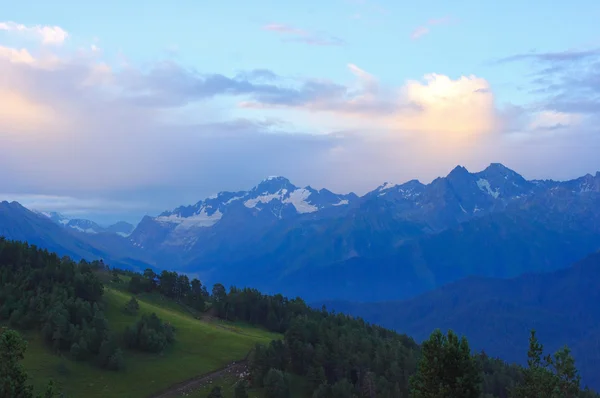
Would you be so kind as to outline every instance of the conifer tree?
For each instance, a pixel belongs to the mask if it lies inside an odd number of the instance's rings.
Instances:
[[[24,354],[28,345],[22,338],[19,333],[13,330],[5,330],[0,336],[0,398],[29,398],[33,396],[32,386],[27,383],[28,376],[20,363],[24,358]]]
[[[472,355],[466,337],[459,338],[451,329],[446,336],[439,330],[435,330],[422,346],[422,357],[417,372],[411,379],[411,397],[420,398],[454,397],[469,398],[479,398],[481,389],[481,376],[476,362]]]

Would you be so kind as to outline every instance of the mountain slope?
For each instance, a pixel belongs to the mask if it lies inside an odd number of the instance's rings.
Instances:
[[[287,294],[300,294],[312,300],[334,298],[350,300],[375,301],[407,298],[471,275],[495,277],[513,277],[523,273],[555,270],[564,267],[589,253],[600,249],[600,195],[596,192],[580,193],[561,188],[553,190],[550,195],[528,201],[500,212],[492,212],[436,234],[428,234],[406,241],[395,249],[391,255],[379,250],[379,255],[359,256],[326,266],[309,262],[295,271],[277,279],[277,286],[285,286]],[[260,285],[265,290],[270,286]]]
[[[82,233],[60,225],[46,216],[27,209],[18,203],[2,201],[0,205],[0,235],[13,240],[27,241],[41,248],[77,259],[85,258],[91,260],[102,259],[112,265],[137,269],[147,267],[149,263],[140,259],[148,259],[140,250],[133,247],[126,239],[114,234],[99,233],[95,234]]]
[[[484,349],[490,355],[499,356],[508,361],[525,362],[528,343],[525,337],[530,329],[535,328],[548,350],[554,351],[566,343],[572,350],[585,382],[597,389],[600,385],[597,373],[600,369],[600,309],[597,304],[600,300],[600,253],[594,253],[569,268],[549,273],[530,274],[511,279],[470,277],[406,301],[372,303],[326,302],[327,308],[363,317],[367,320],[412,335],[418,340],[424,340],[435,328],[450,329],[468,336],[470,344],[477,349]]]

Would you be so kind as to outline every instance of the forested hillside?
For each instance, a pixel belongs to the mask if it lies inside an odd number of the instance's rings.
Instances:
[[[101,262],[74,262],[27,244],[2,239],[0,245],[0,320],[16,330],[40,332],[48,350],[72,360],[88,362],[100,372],[121,372],[133,389],[138,383],[147,384],[145,379],[134,379],[135,367],[142,366],[140,362],[128,360],[143,352],[159,361],[177,361],[177,356],[169,359],[170,345],[177,345],[184,332],[154,313],[132,318],[125,329],[115,329],[104,314],[119,310],[124,318],[140,311],[138,300],[134,297],[117,310],[104,297],[110,291],[101,280],[107,280],[133,295],[155,294],[197,312],[199,318],[214,316],[227,322],[250,323],[283,334],[283,338],[256,345],[250,356],[248,385],[270,398],[289,397],[289,374],[304,379],[301,394],[308,397],[429,397],[444,391],[455,394],[459,391],[470,391],[465,397],[499,397],[518,396],[516,388],[537,388],[542,384],[579,391],[577,372],[571,365],[568,375],[561,363],[571,360],[568,351],[559,353],[562,361],[548,364],[534,363],[529,370],[491,358],[483,353],[472,355],[467,340],[452,333],[435,332],[421,348],[412,338],[350,316],[312,309],[300,298],[288,299],[280,295],[265,295],[254,289],[233,287],[227,291],[222,284],[213,285],[210,294],[198,280],[167,271],[158,274],[150,270],[140,274],[110,269]],[[187,347],[179,346],[179,350],[214,344],[200,336]],[[529,380],[528,374],[542,372],[545,377]],[[76,378],[69,377],[62,387],[78,382]],[[435,357],[444,358],[442,363],[436,362]],[[5,388],[0,397],[8,396]]]
[[[600,348],[597,343],[600,337],[600,332],[597,326],[600,322],[600,312],[596,304],[600,299],[600,252],[590,255],[566,269],[551,272],[525,275],[511,279],[504,279],[473,277],[465,279],[409,300],[367,303],[330,302],[325,304],[332,309],[356,315],[383,326],[404,331],[420,341],[428,337],[433,328],[452,329],[459,333],[467,335],[474,349],[484,349],[492,355],[500,355],[508,361],[517,361],[524,364],[526,359],[522,354],[527,347],[527,342],[519,337],[534,327],[550,349],[557,350],[566,343],[572,348],[574,357],[580,365],[583,381],[597,389],[600,385],[597,375],[600,368]]]

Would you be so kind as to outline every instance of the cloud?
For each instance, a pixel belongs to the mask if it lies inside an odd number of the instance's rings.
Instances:
[[[429,74],[424,76],[424,82],[413,80],[407,81],[404,86],[396,88],[383,87],[375,77],[354,64],[349,64],[347,69],[358,78],[354,88],[326,83],[315,84],[312,91],[305,86],[291,102],[288,97],[276,98],[271,97],[268,101],[242,102],[241,107],[257,109],[287,108],[336,114],[364,125],[386,130],[453,136],[476,134],[484,134],[495,131],[500,124],[500,117],[495,108],[494,98],[489,84],[485,79],[474,76],[463,76],[455,80],[440,74]]]
[[[94,198],[79,198],[66,196],[31,194],[22,194],[0,193],[1,200],[12,201],[16,201],[28,208],[39,211],[56,211],[62,213],[66,216],[75,216],[92,213],[113,213],[126,211],[130,211],[149,205],[146,203],[109,200],[96,197]]]
[[[431,27],[433,26],[447,24],[451,22],[451,19],[448,17],[441,17],[443,18],[432,19],[428,21],[425,25],[420,26],[413,30],[410,36],[412,40],[416,40],[430,33],[431,31]]]
[[[262,27],[263,30],[276,33],[284,38],[284,41],[300,42],[305,44],[317,46],[342,46],[346,44],[344,40],[338,37],[325,35],[321,33],[314,33],[288,25],[276,23],[271,23]]]
[[[600,48],[593,49],[561,51],[551,52],[534,52],[517,54],[502,58],[496,61],[497,64],[502,64],[518,62],[527,63],[534,68],[533,79],[529,86],[529,92],[538,97],[538,107],[548,111],[569,114],[584,114],[595,117],[600,113]]]
[[[571,113],[533,107],[498,108],[492,86],[484,77],[469,75],[454,77],[435,72],[397,86],[388,85],[356,63],[346,65],[350,83],[313,78],[305,79],[284,77],[265,69],[240,71],[232,75],[202,72],[168,61],[146,67],[108,64],[100,52],[81,52],[60,56],[30,50],[6,48],[0,52],[0,159],[0,186],[13,197],[44,205],[46,210],[99,214],[103,208],[120,216],[152,214],[193,202],[220,191],[249,189],[267,175],[285,175],[298,185],[326,187],[339,192],[355,191],[361,194],[386,180],[401,182],[415,177],[426,181],[446,172],[459,163],[475,170],[492,161],[504,162],[531,177],[570,177],[600,168],[598,153],[600,138],[587,118],[573,118]]]
[[[570,50],[554,52],[547,52],[539,53],[534,51],[527,53],[521,53],[501,58],[496,61],[498,63],[504,63],[527,60],[531,60],[541,62],[551,62],[555,63],[580,61],[592,58],[597,58],[600,54],[600,49],[593,49],[589,50]]]
[[[0,31],[5,31],[34,36],[41,40],[43,44],[58,45],[63,44],[70,34],[59,26],[45,26],[39,25],[31,26],[27,26],[10,21],[5,22],[0,22]]]

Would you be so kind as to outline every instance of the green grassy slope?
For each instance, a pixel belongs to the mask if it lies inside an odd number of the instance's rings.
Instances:
[[[140,310],[137,316],[128,315],[121,311],[131,294],[107,286],[104,299],[107,305],[105,312],[112,330],[121,334],[127,325],[133,324],[143,313],[154,312],[163,320],[171,323],[176,329],[176,342],[163,354],[149,354],[126,350],[125,355],[126,368],[118,372],[102,370],[90,364],[72,361],[68,357],[55,355],[42,343],[39,333],[35,332],[24,334],[29,344],[24,364],[36,386],[44,385],[49,377],[57,381],[69,397],[121,397],[125,398],[146,397],[164,390],[177,383],[214,370],[245,357],[257,342],[267,343],[282,336],[247,326],[198,320],[184,308],[170,301],[154,296],[139,296]]]

